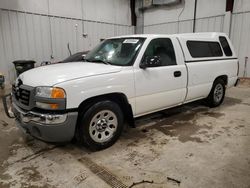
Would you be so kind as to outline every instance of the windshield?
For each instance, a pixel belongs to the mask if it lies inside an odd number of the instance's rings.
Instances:
[[[135,58],[145,39],[146,38],[117,38],[113,39],[109,39],[105,40],[102,42],[96,47],[86,55],[85,60],[88,62],[99,62],[107,64],[122,66],[127,66],[132,65]]]

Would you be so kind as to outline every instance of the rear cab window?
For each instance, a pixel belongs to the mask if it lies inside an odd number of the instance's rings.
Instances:
[[[191,40],[187,41],[187,47],[189,51],[191,56],[194,58],[198,58],[213,57],[219,57],[223,56],[223,53],[221,48],[219,42],[211,41],[189,41]]]
[[[228,42],[226,38],[227,37],[221,36],[220,35],[219,40],[220,42],[224,52],[226,56],[232,56],[232,51]]]

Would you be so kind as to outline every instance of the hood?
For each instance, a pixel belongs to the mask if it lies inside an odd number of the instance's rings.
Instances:
[[[76,62],[73,62],[69,63],[64,63],[52,65],[38,67],[25,72],[18,77],[22,80],[23,84],[34,87],[39,86],[52,86],[58,83],[64,82],[69,80],[87,77],[104,74],[113,73],[121,71],[122,67],[102,64],[100,63]]]

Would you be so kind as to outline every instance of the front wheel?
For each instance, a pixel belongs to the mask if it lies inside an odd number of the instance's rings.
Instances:
[[[214,81],[213,85],[208,97],[206,99],[207,103],[209,107],[216,107],[218,106],[223,102],[225,94],[225,83],[222,79],[218,79]]]
[[[106,101],[101,101],[96,103],[88,109],[85,113],[80,116],[77,135],[78,141],[89,148],[93,150],[100,150],[108,147],[114,144],[117,140],[121,134],[123,129],[123,114],[121,109],[118,104],[108,100]]]

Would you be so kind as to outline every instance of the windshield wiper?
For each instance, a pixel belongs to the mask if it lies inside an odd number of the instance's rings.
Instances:
[[[99,63],[100,62],[107,65],[110,65],[110,63],[99,59],[97,60],[89,60],[85,59],[86,62],[91,62],[96,63],[94,62]]]

